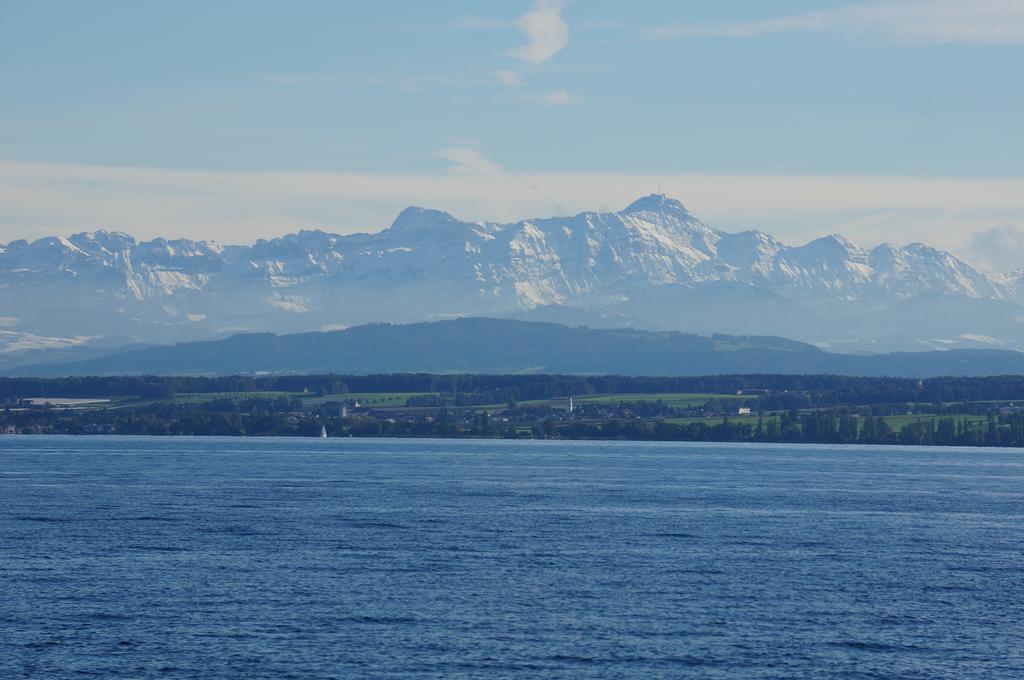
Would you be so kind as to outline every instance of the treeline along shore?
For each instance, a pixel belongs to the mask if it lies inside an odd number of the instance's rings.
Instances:
[[[0,435],[67,434],[301,436],[475,437],[555,439],[613,439],[636,440],[1000,446],[1024,447],[1024,376],[956,377],[922,379],[853,377],[832,375],[722,375],[695,377],[631,377],[627,376],[382,374],[378,375],[283,375],[215,377],[143,376],[43,378],[0,378]]]

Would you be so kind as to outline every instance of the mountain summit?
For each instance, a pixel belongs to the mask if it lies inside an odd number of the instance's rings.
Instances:
[[[622,212],[627,214],[647,212],[661,214],[689,215],[681,202],[675,199],[670,198],[662,194],[651,194],[638,199],[625,208]]]
[[[705,225],[674,198],[652,193],[615,212],[532,219],[512,223],[468,222],[434,209],[408,208],[379,233],[343,235],[308,230],[244,246],[224,246],[206,241],[156,239],[142,243],[125,234],[97,231],[0,245],[0,339],[21,348],[28,336],[73,344],[85,338],[113,337],[147,342],[215,337],[238,330],[304,331],[378,321],[418,321],[472,315],[547,315],[554,320],[576,319],[593,324],[623,325],[702,332],[773,333],[824,344],[898,337],[906,346],[1013,346],[1024,344],[1019,327],[1024,311],[1016,302],[1020,275],[990,279],[948,253],[919,244],[900,247],[886,244],[867,251],[835,234],[792,248],[757,230],[731,234]],[[940,327],[884,328],[873,315],[919,297],[941,318],[943,299],[987,299],[1000,311]],[[873,323],[879,329],[866,339],[859,329]]]

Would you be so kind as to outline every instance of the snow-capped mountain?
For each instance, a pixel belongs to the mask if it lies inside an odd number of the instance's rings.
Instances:
[[[1014,292],[1018,298],[1024,298],[1024,267],[1022,267],[995,277],[997,284],[1005,290]]]
[[[97,231],[0,245],[0,313],[6,332],[59,338],[114,337],[152,342],[208,337],[240,330],[299,331],[377,321],[413,321],[465,315],[516,315],[540,309],[586,309],[597,319],[685,330],[787,334],[811,341],[828,342],[859,337],[847,320],[922,296],[993,300],[1003,309],[998,344],[1024,346],[1024,333],[1006,338],[1006,323],[1014,327],[1022,274],[990,279],[948,253],[919,244],[897,247],[886,243],[867,251],[834,234],[793,248],[757,231],[730,233],[711,228],[689,213],[680,202],[657,194],[638,199],[620,212],[525,220],[514,223],[466,222],[440,211],[408,207],[389,228],[373,234],[337,235],[307,230],[247,246],[222,246],[212,242],[157,239],[140,243],[126,234]],[[762,305],[779,310],[768,319],[749,312]],[[989,338],[983,328],[965,328],[959,335]],[[969,338],[912,339],[972,345]],[[914,337],[913,329],[892,328],[892,335]],[[747,327],[755,317],[762,328]],[[729,327],[707,328],[711,322]]]

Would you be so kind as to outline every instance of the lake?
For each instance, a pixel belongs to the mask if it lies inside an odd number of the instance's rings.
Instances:
[[[261,438],[0,437],[0,677],[296,677],[495,676],[551,677],[1024,677],[1024,453],[1010,450],[668,443]]]

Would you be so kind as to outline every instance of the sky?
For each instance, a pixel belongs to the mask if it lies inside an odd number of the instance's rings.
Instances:
[[[833,232],[865,245],[920,241],[949,249],[987,272],[1024,266],[1024,3],[1019,0],[754,1],[550,0],[493,3],[393,1],[197,2],[0,0],[0,242],[103,228],[141,237],[191,237],[239,244],[308,227],[340,233],[382,230],[408,204],[443,209],[465,219],[502,220],[622,208],[638,196],[660,191],[679,199],[699,218],[720,230],[762,229],[793,245]]]

